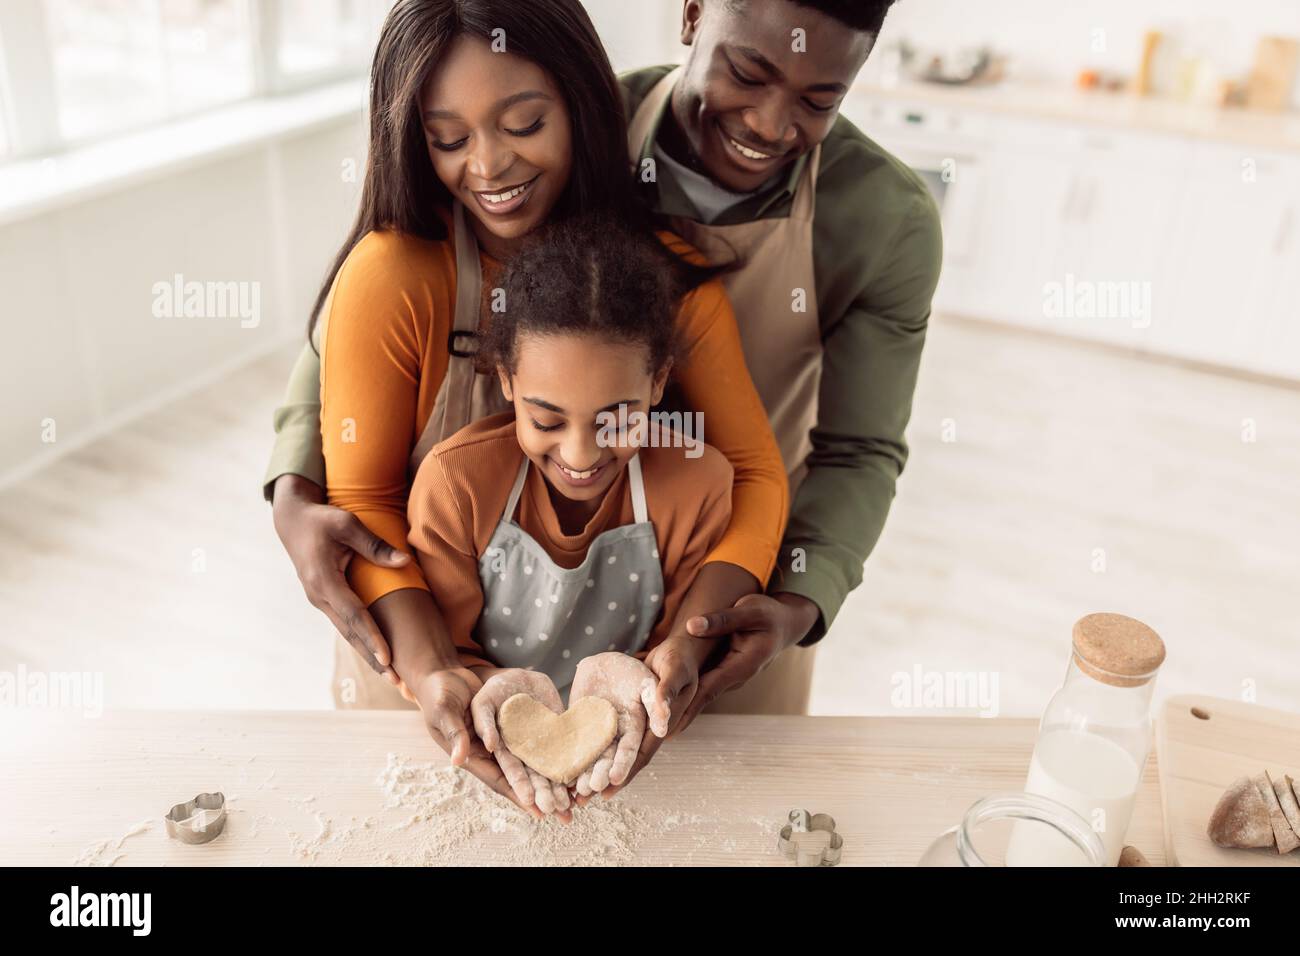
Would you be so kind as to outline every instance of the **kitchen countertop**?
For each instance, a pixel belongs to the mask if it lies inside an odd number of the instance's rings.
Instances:
[[[783,864],[775,849],[776,834],[792,807],[832,814],[844,839],[843,865],[914,865],[928,845],[978,798],[992,792],[1021,789],[1037,730],[1033,719],[702,716],[682,737],[668,742],[633,785],[608,806],[582,809],[570,829],[552,821],[538,828],[494,797],[473,805],[478,784],[461,785],[461,815],[445,799],[453,777],[417,713],[404,711],[118,711],[91,720],[69,712],[14,710],[0,713],[0,865],[240,865],[543,862],[723,865]],[[167,838],[161,819],[170,806],[208,790],[224,790],[230,810],[226,831],[210,844],[192,847]],[[1127,839],[1157,865],[1164,861],[1159,788],[1153,751]],[[420,781],[442,781],[420,800]]]
[[[1152,97],[1140,97],[1128,92],[1087,91],[1068,86],[1054,86],[1008,81],[987,85],[954,86],[907,81],[893,86],[856,84],[848,96],[852,107],[887,100],[1058,121],[1139,132],[1169,134],[1271,150],[1300,152],[1300,111],[1266,112],[1237,108],[1224,108]]]

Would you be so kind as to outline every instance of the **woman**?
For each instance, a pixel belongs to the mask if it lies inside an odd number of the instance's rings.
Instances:
[[[481,289],[526,236],[545,222],[596,209],[640,223],[624,157],[625,125],[618,86],[590,21],[576,0],[401,0],[386,20],[373,65],[370,152],[360,214],[319,297],[313,323],[319,318],[321,426],[329,502],[354,514],[393,549],[406,549],[406,500],[411,476],[430,447],[465,425],[503,407],[497,382],[474,369],[473,352],[481,299]],[[687,333],[681,383],[686,400],[704,416],[708,440],[726,456],[735,471],[730,524],[691,587],[697,606],[726,607],[762,587],[774,563],[788,504],[784,466],[744,364],[735,322],[719,283],[707,280],[685,297],[679,320]],[[349,582],[393,647],[392,670],[431,667],[439,675],[436,690],[420,700],[432,733],[453,758],[508,792],[495,767],[467,731],[463,717],[478,680],[458,663],[420,568],[407,558],[376,554],[378,562],[351,561]],[[275,482],[276,525],[301,570],[298,554],[324,548],[310,501],[295,493],[303,480],[287,474]],[[401,701],[392,688],[377,687],[346,647],[336,657],[336,699],[383,705]],[[673,689],[686,690],[693,677],[684,663],[674,675]],[[540,793],[535,807],[545,813],[556,806]],[[310,359],[294,373],[299,379],[312,374]]]

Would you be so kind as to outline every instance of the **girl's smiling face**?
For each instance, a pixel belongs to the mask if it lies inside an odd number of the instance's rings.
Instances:
[[[568,184],[572,160],[571,120],[562,94],[548,73],[531,61],[505,52],[493,52],[487,40],[463,35],[452,44],[449,51],[425,81],[419,103],[433,169],[446,188],[471,213],[477,238],[496,258],[505,258],[519,240],[547,219]]]
[[[597,504],[638,449],[625,443],[620,432],[613,443],[603,442],[601,412],[618,415],[620,406],[626,406],[628,415],[645,414],[661,399],[670,367],[652,373],[649,369],[649,350],[645,345],[604,341],[587,334],[536,334],[521,331],[516,343],[515,372],[498,369],[505,397],[515,405],[517,438],[523,451],[556,491],[569,500]]]

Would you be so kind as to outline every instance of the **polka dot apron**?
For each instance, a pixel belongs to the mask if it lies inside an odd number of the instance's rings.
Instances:
[[[578,662],[593,654],[612,650],[632,654],[643,648],[662,607],[664,588],[654,527],[648,518],[639,454],[627,463],[635,523],[604,531],[593,540],[582,564],[569,570],[556,564],[541,545],[513,520],[530,464],[524,457],[504,511],[478,567],[485,603],[474,635],[489,658],[499,666],[532,669],[548,674],[566,701]]]

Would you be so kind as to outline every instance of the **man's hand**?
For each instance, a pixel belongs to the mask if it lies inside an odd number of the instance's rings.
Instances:
[[[743,685],[764,669],[782,652],[804,638],[816,622],[820,612],[814,603],[798,595],[781,593],[774,597],[760,594],[747,595],[739,599],[732,608],[692,618],[687,622],[688,633],[697,638],[715,638],[731,634],[727,654],[715,665],[701,676],[697,693],[673,732],[684,730],[698,713],[723,694]]]
[[[369,611],[348,585],[344,573],[354,554],[381,566],[399,569],[409,563],[410,557],[373,534],[351,513],[322,503],[323,491],[312,482],[297,475],[284,475],[276,480],[273,498],[273,512],[275,528],[296,570],[309,602],[326,615],[334,626],[372,668],[395,684],[399,682],[392,666],[390,649]]]
[[[569,791],[564,784],[554,782],[529,768],[509,751],[501,738],[497,724],[497,715],[500,708],[510,697],[522,693],[532,697],[557,714],[564,713],[564,706],[558,691],[549,677],[541,672],[515,668],[493,669],[470,704],[473,725],[487,752],[494,755],[519,804],[525,807],[534,806],[543,814],[555,813],[567,823],[571,818]],[[490,673],[487,668],[480,673]]]
[[[578,777],[575,785],[579,797],[603,791],[611,785],[618,786],[626,781],[639,752],[647,726],[647,713],[654,705],[654,692],[657,681],[653,672],[635,657],[619,652],[606,652],[585,657],[578,665],[570,692],[570,701],[576,701],[584,697],[598,697],[606,700],[614,706],[618,719],[616,738],[593,764]]]

